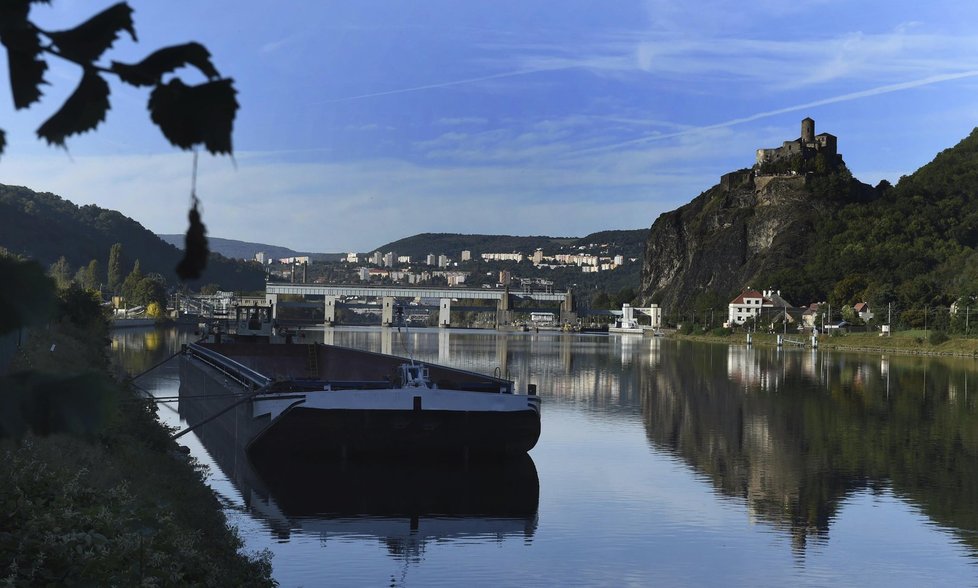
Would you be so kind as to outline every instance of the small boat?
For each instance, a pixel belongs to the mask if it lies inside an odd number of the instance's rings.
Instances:
[[[324,344],[296,344],[288,334],[276,331],[270,307],[238,307],[232,341],[219,335],[206,342],[187,344],[181,358],[181,395],[205,400],[215,419],[237,407],[238,416],[226,421],[250,455],[311,455],[349,458],[361,456],[460,457],[510,457],[524,454],[534,447],[540,435],[540,399],[533,384],[523,394],[517,394],[510,380],[394,356]]]

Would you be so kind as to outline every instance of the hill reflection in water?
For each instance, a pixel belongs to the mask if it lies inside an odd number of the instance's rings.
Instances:
[[[679,343],[675,352],[689,361],[663,361],[640,382],[647,435],[655,447],[671,452],[708,477],[720,493],[745,499],[750,517],[790,532],[795,549],[803,552],[808,541],[826,538],[842,501],[857,491],[879,492],[886,489],[917,504],[933,521],[954,531],[973,550],[978,551],[978,411],[970,387],[977,382],[972,365],[958,360],[826,353]]]

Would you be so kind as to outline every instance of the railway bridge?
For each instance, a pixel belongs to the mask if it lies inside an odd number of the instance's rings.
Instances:
[[[486,311],[486,307],[463,306],[462,301],[483,300],[492,300],[496,302],[496,328],[512,325],[513,313],[513,303],[518,299],[528,299],[553,306],[559,305],[559,319],[561,324],[576,323],[577,316],[572,292],[512,292],[507,288],[491,288],[429,287],[394,285],[384,286],[286,283],[266,282],[265,301],[273,306],[273,314],[279,305],[279,296],[290,295],[323,298],[324,324],[331,325],[336,322],[336,309],[348,306],[344,301],[350,298],[365,299],[379,299],[381,303],[381,325],[393,326],[395,318],[395,307],[398,299],[409,299],[413,300],[438,299],[438,326],[451,327],[451,310],[475,310]]]

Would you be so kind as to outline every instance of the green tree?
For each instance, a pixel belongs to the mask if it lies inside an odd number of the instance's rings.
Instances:
[[[852,324],[856,323],[859,318],[852,305],[847,304],[842,307],[841,312],[842,318],[849,323]]]
[[[48,275],[53,278],[58,289],[63,290],[67,288],[72,282],[71,268],[64,256],[61,256],[58,260],[49,267]]]
[[[837,281],[829,297],[829,302],[840,307],[857,302],[860,295],[865,289],[867,284],[865,278],[860,275],[849,275]]]
[[[135,296],[134,296],[136,287],[143,278],[144,277],[140,269],[140,263],[138,259],[134,263],[133,269],[123,282],[121,288],[122,296],[126,299],[126,306],[139,304],[135,300]]]
[[[107,328],[101,307],[100,300],[93,291],[84,289],[79,283],[72,283],[67,287],[59,292],[59,303],[57,314],[59,320],[70,322],[84,328],[92,329],[99,333],[107,334]]]
[[[0,314],[0,335],[19,328],[45,323],[54,312],[57,304],[56,288],[53,281],[44,271],[43,267],[35,261],[20,260],[6,255],[0,255],[0,273],[4,278],[5,287],[0,289],[0,308],[4,309]]]
[[[597,293],[592,299],[591,303],[593,308],[600,309],[606,309],[610,308],[610,299],[607,293],[602,290]]]
[[[85,269],[84,279],[82,284],[85,289],[93,291],[99,291],[101,284],[99,262],[93,258]]]
[[[114,294],[118,293],[122,282],[121,265],[121,255],[122,243],[116,243],[111,246],[109,255],[107,273],[107,285],[110,293]]]

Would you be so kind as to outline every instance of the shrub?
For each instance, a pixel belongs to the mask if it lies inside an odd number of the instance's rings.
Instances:
[[[936,330],[930,333],[929,340],[930,344],[935,345],[939,345],[949,340],[949,336],[943,331]]]
[[[714,336],[723,337],[728,336],[732,334],[732,329],[724,327],[718,327],[713,329],[711,333]]]

